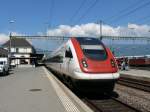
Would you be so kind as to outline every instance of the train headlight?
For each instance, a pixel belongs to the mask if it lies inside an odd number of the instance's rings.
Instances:
[[[87,62],[85,62],[87,61],[83,59],[82,62],[83,67],[87,68],[88,66]]]
[[[109,60],[111,61],[111,65],[112,67],[116,67],[115,61],[113,59]]]

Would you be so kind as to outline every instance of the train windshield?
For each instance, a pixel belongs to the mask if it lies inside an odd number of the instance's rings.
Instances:
[[[102,42],[98,39],[94,38],[82,38],[81,37],[77,38],[77,39],[80,44],[83,51],[84,55],[88,58],[96,60],[105,60],[107,58],[107,54],[104,47],[103,46]]]
[[[107,57],[105,50],[103,47],[104,46],[98,45],[100,46],[96,45],[81,45],[81,47],[85,56],[88,58],[90,58],[96,60],[105,60]]]

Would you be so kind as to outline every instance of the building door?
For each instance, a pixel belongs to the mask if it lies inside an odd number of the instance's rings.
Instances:
[[[22,56],[20,57],[24,59],[20,59],[20,64],[28,64],[28,63],[25,58],[26,57]]]

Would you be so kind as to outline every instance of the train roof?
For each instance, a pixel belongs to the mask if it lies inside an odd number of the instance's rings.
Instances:
[[[89,37],[76,37],[77,41],[82,45],[98,45],[102,44],[101,40],[97,38]]]
[[[61,50],[65,45],[67,42],[68,41],[72,38],[78,39],[77,40],[80,44],[81,45],[101,45],[102,43],[100,39],[92,37],[70,37],[69,39],[64,42],[62,43],[64,44],[62,44],[56,49],[52,52],[50,52],[52,53],[48,55],[48,57],[52,57],[56,55],[60,50],[61,52]]]

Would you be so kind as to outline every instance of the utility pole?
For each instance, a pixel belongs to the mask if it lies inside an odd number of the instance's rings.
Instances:
[[[11,64],[11,43],[12,35],[10,31],[9,38],[9,51],[8,49],[9,52],[8,53],[9,65]]]
[[[11,65],[11,52],[12,40],[12,28],[11,28],[13,23],[15,22],[12,20],[10,22],[9,20],[10,27],[9,40],[9,54],[8,59],[9,57],[9,62]]]
[[[100,40],[102,40],[102,20],[100,20],[99,23],[99,27],[100,29],[99,28],[100,32]]]
[[[11,57],[11,43],[12,35],[10,31],[9,40],[9,60]]]

